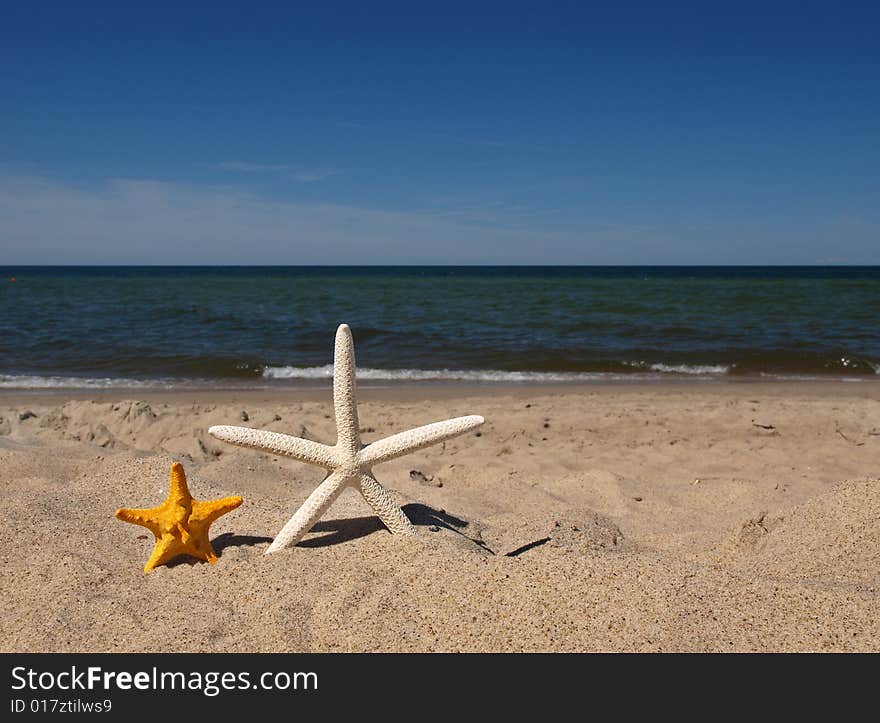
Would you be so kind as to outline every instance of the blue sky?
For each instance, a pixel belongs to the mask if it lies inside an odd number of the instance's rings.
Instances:
[[[880,10],[841,3],[661,3],[403,4],[196,3],[4,3],[0,33],[0,259],[7,263],[598,263],[880,263]]]

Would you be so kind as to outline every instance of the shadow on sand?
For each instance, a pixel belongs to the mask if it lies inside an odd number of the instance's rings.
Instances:
[[[316,548],[338,544],[360,538],[386,528],[376,516],[348,518],[318,522],[311,531],[325,534],[300,541],[297,546]],[[461,529],[467,525],[466,521],[449,514],[443,510],[437,510],[426,505],[418,503],[408,503],[401,508],[414,526],[443,528],[462,535]]]

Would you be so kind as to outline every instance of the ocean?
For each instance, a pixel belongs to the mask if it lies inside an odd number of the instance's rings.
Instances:
[[[880,267],[93,267],[6,267],[0,267],[0,388],[187,387],[266,387],[314,383],[331,377],[334,331],[343,321],[353,328],[361,382],[573,382],[669,379],[880,379]]]

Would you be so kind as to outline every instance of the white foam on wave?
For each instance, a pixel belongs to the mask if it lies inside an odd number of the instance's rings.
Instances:
[[[391,369],[358,368],[358,380],[384,382],[453,381],[479,383],[574,383],[580,382],[656,380],[678,376],[709,379],[724,376],[731,368],[723,365],[672,365],[635,362],[628,365],[643,371],[630,373],[598,372],[540,372],[536,371]],[[129,378],[20,375],[0,374],[0,389],[164,389],[168,390],[186,388],[266,388],[274,382],[332,380],[333,365],[312,367],[265,367],[262,373],[263,386],[259,380],[201,379],[135,379]],[[759,372],[758,376],[790,381],[828,379],[823,375],[799,375]],[[846,381],[859,381],[864,378],[834,377]],[[872,364],[875,373],[880,375],[880,364]]]
[[[669,365],[658,363],[649,365],[650,370],[666,373],[670,373],[694,375],[703,375],[712,374],[717,375],[729,373],[730,367],[723,365],[688,365],[684,364],[678,365]]]
[[[657,374],[649,374],[602,372],[554,372],[487,370],[458,370],[392,369],[358,368],[357,373],[358,379],[377,381],[435,381],[500,382],[530,382],[541,383],[652,379],[657,378]],[[333,365],[315,367],[265,367],[262,377],[270,379],[332,379]],[[667,367],[663,365],[651,365],[645,371],[686,374],[721,374],[727,372],[727,367]]]
[[[0,375],[0,388],[41,389],[99,389],[122,388],[168,388],[176,386],[171,380],[144,380],[121,378],[100,378],[52,376],[16,375]]]
[[[620,375],[586,372],[541,372],[490,370],[455,370],[393,369],[357,368],[357,376],[359,380],[385,381],[461,381],[484,382],[564,382],[596,380],[616,377],[628,378],[632,375]],[[333,365],[316,367],[266,367],[262,377],[272,379],[332,379]]]
[[[699,375],[721,375],[726,374],[730,371],[731,367],[726,365],[694,365],[682,364],[672,365],[660,363],[648,364],[650,363],[639,361],[641,362],[623,362],[629,366],[661,373],[666,374]]]

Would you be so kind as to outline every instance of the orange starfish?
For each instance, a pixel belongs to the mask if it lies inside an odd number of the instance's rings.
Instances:
[[[243,500],[238,496],[232,496],[208,502],[196,501],[190,494],[183,465],[174,462],[171,467],[170,490],[167,499],[160,506],[148,509],[118,509],[115,514],[118,519],[145,527],[151,531],[157,539],[152,553],[143,570],[148,572],[178,556],[185,554],[213,564],[218,560],[209,540],[209,527],[216,519],[241,505]]]

